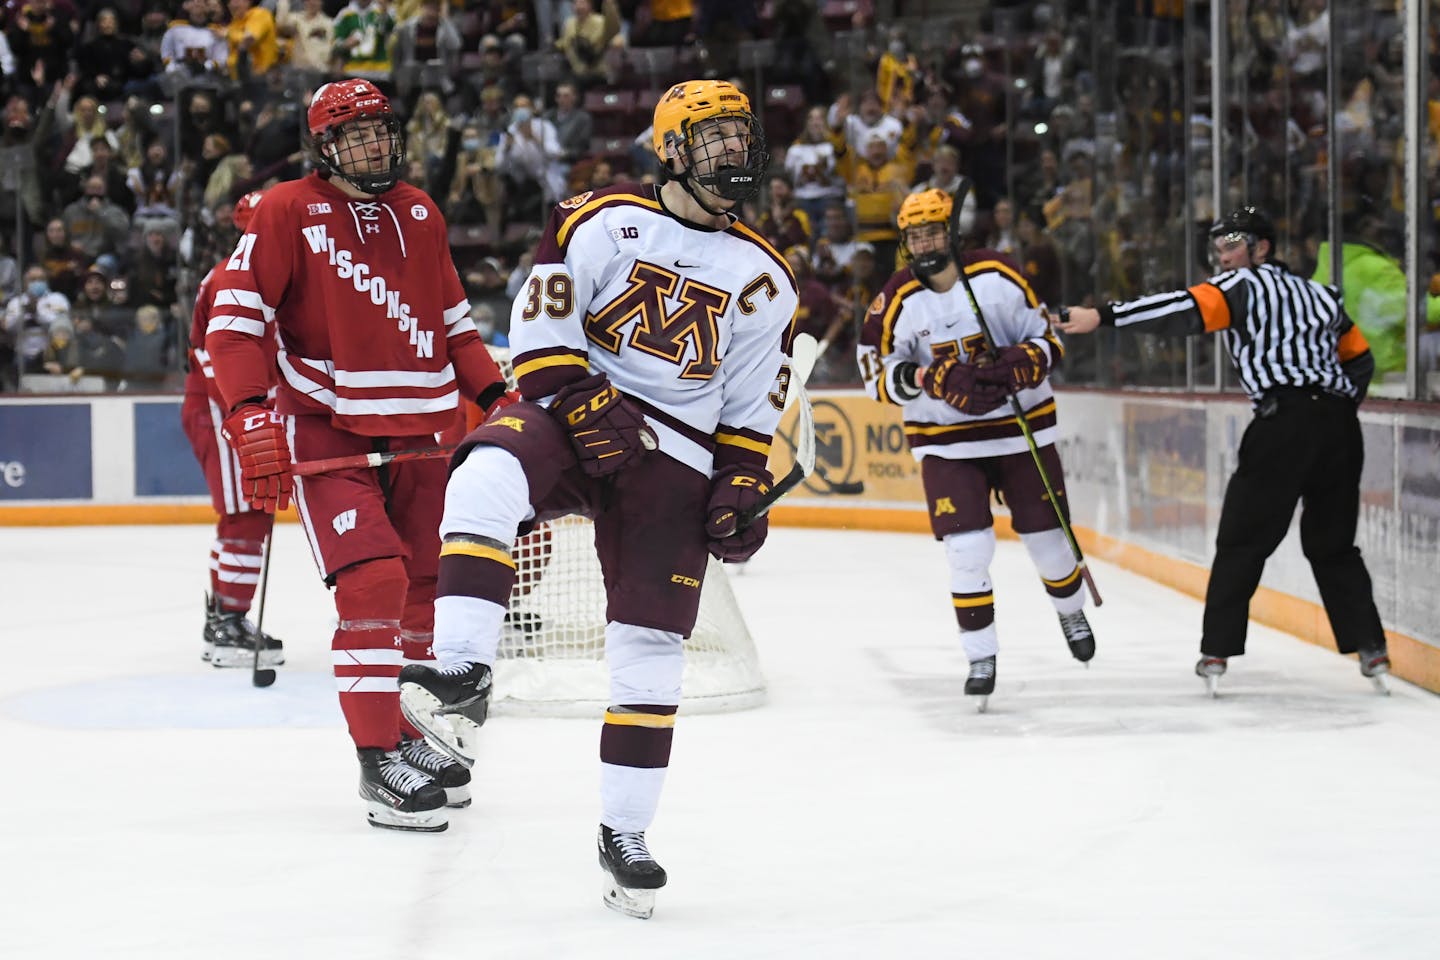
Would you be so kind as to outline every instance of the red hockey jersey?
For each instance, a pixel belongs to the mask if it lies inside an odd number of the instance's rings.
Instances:
[[[288,414],[328,412],[335,427],[364,436],[409,436],[440,431],[452,422],[462,395],[486,406],[504,390],[503,378],[469,319],[469,305],[450,256],[445,221],[427,194],[405,183],[375,198],[356,200],[315,174],[270,188],[229,260],[212,272],[213,301],[204,342],[227,410],[248,397],[263,396],[278,366],[277,411]],[[267,365],[263,340],[278,336],[278,357]]]

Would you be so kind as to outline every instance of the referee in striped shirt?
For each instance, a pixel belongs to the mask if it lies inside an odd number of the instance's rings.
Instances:
[[[1371,580],[1355,540],[1364,445],[1356,411],[1375,369],[1366,338],[1345,314],[1339,290],[1299,277],[1274,258],[1275,231],[1270,219],[1252,205],[1234,210],[1211,228],[1210,235],[1221,272],[1194,287],[1091,308],[1073,307],[1063,312],[1056,328],[1068,334],[1086,334],[1103,325],[1150,333],[1197,335],[1220,331],[1255,413],[1241,443],[1238,466],[1226,489],[1206,597],[1198,674],[1208,680],[1225,673],[1228,657],[1244,654],[1250,600],[1259,585],[1265,562],[1287,533],[1297,502],[1303,503],[1300,537],[1341,654],[1358,652],[1361,672],[1368,678],[1389,672],[1385,636],[1372,594]]]

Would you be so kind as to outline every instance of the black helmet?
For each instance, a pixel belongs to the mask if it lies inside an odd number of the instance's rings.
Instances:
[[[1230,212],[1211,226],[1209,233],[1211,240],[1224,236],[1237,235],[1247,235],[1251,238],[1246,243],[1252,247],[1260,239],[1269,240],[1272,252],[1276,245],[1276,231],[1273,223],[1267,215],[1254,205],[1245,205]]]

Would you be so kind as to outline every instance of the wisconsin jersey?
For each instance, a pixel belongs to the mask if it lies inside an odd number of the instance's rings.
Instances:
[[[907,267],[890,278],[867,312],[856,354],[865,388],[872,398],[902,406],[907,440],[917,460],[927,456],[964,459],[1023,453],[1029,449],[1009,404],[982,416],[970,415],[922,392],[914,399],[904,399],[911,391],[895,385],[897,369],[906,362],[924,367],[945,356],[958,355],[970,363],[986,355],[985,340],[963,283],[959,281],[945,294],[930,290]],[[1053,337],[1045,311],[1017,267],[995,251],[976,251],[965,258],[964,269],[998,348],[1030,340],[1046,351],[1053,367],[1063,352]],[[1016,394],[1039,445],[1052,444],[1056,437],[1056,407],[1049,380]]]
[[[227,410],[240,400],[263,395],[271,377],[258,342],[279,336],[277,410],[281,413],[328,413],[335,427],[364,436],[412,436],[438,432],[451,424],[461,396],[477,400],[504,390],[501,376],[469,318],[469,305],[451,260],[443,218],[427,194],[404,183],[374,199],[355,200],[315,174],[271,188],[229,260],[213,274],[214,305],[204,339]]]
[[[709,230],[678,220],[664,209],[654,186],[625,185],[579,195],[558,205],[538,248],[532,272],[513,306],[510,340],[519,389],[528,400],[544,400],[568,383],[597,371],[642,408],[665,453],[708,476],[717,444],[729,444],[763,464],[783,405],[786,380],[781,379],[797,304],[796,282],[783,258],[757,233],[737,221],[725,230]]]

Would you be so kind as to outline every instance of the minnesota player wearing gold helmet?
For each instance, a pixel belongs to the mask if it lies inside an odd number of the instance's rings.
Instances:
[[[601,803],[598,849],[607,905],[633,916],[649,916],[666,875],[648,851],[644,835],[658,807],[681,691],[683,640],[694,627],[708,554],[729,561],[747,560],[767,538],[766,518],[737,530],[737,519],[774,483],[765,465],[788,383],[785,369],[797,286],[784,258],[729,211],[757,190],[767,162],[763,135],[744,95],[728,82],[694,81],[672,86],[656,106],[654,147],[670,179],[661,187],[625,184],[573,197],[556,206],[511,317],[511,350],[522,401],[468,436],[457,452],[446,496],[434,647],[443,668],[407,667],[400,676],[405,714],[459,758],[472,761],[515,569],[510,548],[535,523],[573,512],[592,516],[607,595],[606,651],[612,695],[600,737]]]
[[[1085,599],[1081,575],[1029,451],[1028,444],[1008,402],[1012,393],[1024,410],[1057,495],[1068,516],[1060,461],[1056,449],[1056,404],[1046,375],[1062,354],[1044,310],[1017,266],[995,250],[972,250],[956,262],[948,231],[954,201],[946,192],[934,189],[907,196],[897,217],[908,265],[890,278],[867,312],[857,353],[862,378],[872,398],[902,407],[908,444],[920,465],[933,534],[944,544],[951,578],[951,598],[970,669],[965,693],[983,698],[993,692],[998,641],[989,568],[996,547],[989,493],[997,490],[1011,509],[1011,525],[1026,546],[1056,610],[1072,655],[1083,663],[1094,656],[1094,638],[1083,612]],[[992,359],[960,273],[962,268],[1000,350]]]

